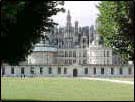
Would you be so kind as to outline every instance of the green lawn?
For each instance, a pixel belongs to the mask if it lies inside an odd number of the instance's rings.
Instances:
[[[1,79],[2,99],[10,100],[8,99],[17,100],[57,100],[55,101],[61,100],[59,101],[66,100],[92,100],[90,101],[97,100],[124,100],[133,101],[134,97],[134,85],[126,84],[115,83],[103,81],[90,80],[86,80],[75,78],[27,78],[23,79],[19,78],[1,78]]]

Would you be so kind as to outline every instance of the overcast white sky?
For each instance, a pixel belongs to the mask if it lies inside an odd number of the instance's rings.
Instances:
[[[65,1],[65,3],[64,7],[66,11],[64,12],[66,13],[59,12],[61,13],[59,13],[55,16],[52,17],[56,23],[57,22],[62,28],[63,25],[64,27],[66,23],[66,19],[68,8],[70,11],[71,18],[72,24],[73,25],[75,24],[73,23],[77,20],[79,22],[79,26],[89,26],[93,24],[95,25],[95,21],[98,13],[99,13],[98,8],[97,10],[96,5],[98,5],[99,1]]]

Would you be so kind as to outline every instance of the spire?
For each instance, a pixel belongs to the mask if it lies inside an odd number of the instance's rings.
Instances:
[[[70,11],[68,9],[67,20],[67,26],[71,26],[71,20]]]

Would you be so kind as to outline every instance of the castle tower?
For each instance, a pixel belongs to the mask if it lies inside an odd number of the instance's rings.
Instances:
[[[75,25],[74,32],[74,42],[77,43],[78,42],[78,38],[79,34],[78,36],[79,32],[78,25],[78,21],[75,21]]]
[[[69,38],[73,35],[71,35],[72,29],[71,20],[70,11],[68,10],[67,18],[66,29],[66,33],[65,37],[68,38]]]
[[[84,31],[82,37],[81,35],[80,44],[81,48],[86,48],[88,46],[87,41],[88,43],[88,38],[85,33]]]
[[[64,37],[64,47],[67,48],[72,48],[73,44],[73,32],[74,34],[73,29],[71,24],[71,20],[70,11],[68,9],[67,20],[66,27]]]
[[[93,24],[90,28],[89,37],[89,45],[91,45],[94,39],[94,27]]]
[[[67,18],[67,22],[66,26],[68,30],[70,29],[71,25],[71,20],[70,11],[68,10]]]

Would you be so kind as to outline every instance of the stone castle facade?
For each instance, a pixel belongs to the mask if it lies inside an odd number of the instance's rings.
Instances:
[[[47,63],[41,63],[43,60],[43,58],[48,58],[46,57],[48,53],[49,58],[50,59],[45,61],[48,61],[48,64],[57,64],[63,65],[68,64],[72,65],[73,64],[103,64],[101,65],[108,64],[114,64],[112,60],[113,55],[112,54],[112,49],[110,48],[108,48],[103,45],[103,41],[102,37],[98,34],[96,32],[94,28],[94,26],[89,27],[89,26],[84,27],[80,27],[79,28],[78,23],[76,20],[74,27],[73,27],[71,23],[71,18],[69,10],[67,16],[67,21],[66,26],[62,28],[63,27],[53,29],[50,33],[45,35],[49,39],[41,39],[40,43],[35,46],[34,52],[29,58],[31,57],[31,60],[34,59],[32,60],[36,59],[36,61],[35,62],[31,62],[29,61],[29,64],[47,64]],[[48,49],[47,53],[43,55],[44,54],[38,52],[42,51],[41,52],[45,50],[46,49]],[[115,63],[116,64],[120,64],[120,60]],[[54,49],[53,51],[49,51],[50,49]],[[54,62],[50,63],[50,61],[48,60],[51,60]],[[38,58],[41,60],[37,61],[38,59],[36,58]],[[56,60],[53,61],[53,58],[54,59]],[[46,48],[44,47],[45,45],[46,47]],[[39,48],[40,50],[40,51],[38,50]],[[36,53],[37,52],[39,53]],[[38,57],[39,56],[41,57]]]
[[[51,32],[44,34],[44,36],[38,44],[36,44],[32,54],[28,56],[28,58],[27,62],[23,64],[23,63],[18,66],[2,66],[4,67],[1,72],[5,74],[1,75],[8,76],[23,76],[21,75],[30,76],[91,76],[96,77],[96,76],[100,77],[105,76],[103,77],[112,76],[134,76],[133,72],[134,70],[134,66],[132,65],[123,65],[119,56],[115,55],[113,55],[112,49],[104,46],[103,39],[96,31],[93,26],[89,27],[90,26],[80,27],[78,21],[75,22],[74,26],[72,26],[71,19],[70,11],[68,11],[67,18],[66,26],[52,29]]]

